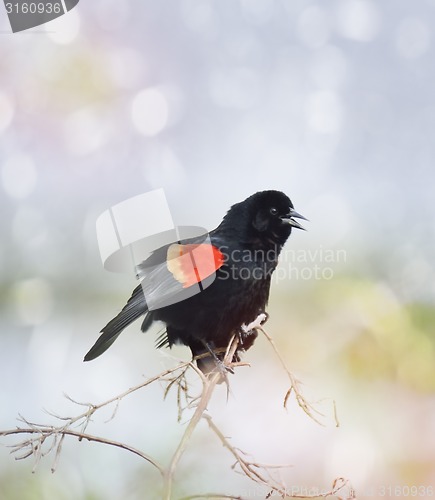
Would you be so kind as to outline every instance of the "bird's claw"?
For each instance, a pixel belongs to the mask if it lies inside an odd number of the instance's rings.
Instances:
[[[209,373],[211,374],[215,373],[219,373],[221,379],[219,383],[223,381],[228,385],[227,372],[234,374],[234,370],[221,359],[217,355],[214,351],[211,345],[204,341],[204,345],[211,356],[213,357],[216,369]]]
[[[257,318],[247,325],[242,323],[241,328],[241,333],[244,334],[249,334],[253,331],[259,328],[264,324],[265,324],[269,317],[268,313],[264,312],[261,312],[257,317]]]
[[[216,362],[217,371],[218,371],[225,377],[228,372],[232,374],[234,374],[235,373],[232,367],[226,364],[225,363],[225,362],[219,359]]]

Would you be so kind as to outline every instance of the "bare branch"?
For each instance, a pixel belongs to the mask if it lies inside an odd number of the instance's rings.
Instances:
[[[325,425],[317,418],[326,416],[315,408],[312,403],[308,402],[303,395],[300,389],[301,382],[298,380],[288,368],[285,362],[280,354],[272,337],[266,332],[262,326],[258,327],[258,328],[264,335],[272,347],[275,353],[290,381],[290,386],[284,398],[283,405],[286,409],[289,398],[293,393],[300,408],[313,420],[320,425]],[[334,411],[334,417],[337,428],[339,425],[335,403],[333,401]]]
[[[40,429],[24,428],[18,428],[6,431],[0,431],[0,435],[4,436],[20,434],[35,434],[38,436],[25,441],[17,445],[13,445],[14,448],[18,446],[21,448],[32,446],[30,447],[37,446],[40,450],[46,438],[51,437],[55,438],[59,436],[63,437],[67,435],[79,438],[80,441],[85,440],[104,444],[120,448],[135,454],[148,462],[158,469],[161,474],[164,475],[164,468],[160,465],[152,458],[139,450],[133,447],[120,442],[83,433],[69,429],[61,429],[54,427],[41,427]],[[15,457],[18,459],[26,458],[35,452],[31,449],[26,456]],[[57,460],[59,451],[59,444],[57,447],[58,451],[55,460]],[[12,452],[16,452],[15,448]]]
[[[85,432],[95,412],[116,402],[110,421],[115,415],[120,401],[125,397],[175,372],[186,369],[192,363],[186,362],[165,371],[137,385],[132,387],[118,395],[99,404],[85,403],[79,402],[65,394],[66,399],[88,409],[75,417],[63,417],[47,411],[48,414],[65,423],[59,426],[32,423],[19,414],[19,420],[28,427],[24,428],[19,427],[11,430],[0,431],[0,436],[5,436],[17,434],[29,434],[35,436],[12,446],[12,453],[24,452],[20,455],[16,455],[16,459],[24,459],[33,455],[35,460],[34,471],[42,458],[54,450],[56,451],[52,470],[55,470],[59,460],[65,435],[78,437],[80,442],[83,439],[102,443],[125,449],[141,457],[156,467],[164,475],[163,468],[153,459],[144,453],[126,444],[90,435]],[[43,445],[51,439],[51,443],[44,452]],[[80,427],[80,432],[71,429],[76,426]]]
[[[286,488],[285,485],[279,483],[270,475],[269,468],[261,465],[253,461],[250,461],[243,457],[244,453],[234,447],[215,424],[209,415],[203,415],[212,431],[216,434],[224,447],[232,454],[236,461],[232,468],[234,469],[238,465],[243,473],[254,482],[266,486],[281,495],[285,495]],[[263,471],[264,475],[259,471]]]
[[[282,469],[292,466],[260,463],[241,450],[235,447],[214,422],[212,418],[206,411],[217,384],[225,381],[227,388],[227,396],[231,393],[226,370],[231,371],[235,367],[248,365],[246,363],[232,362],[239,347],[240,335],[235,334],[226,348],[215,351],[224,360],[210,375],[205,375],[199,370],[194,362],[198,358],[210,355],[206,353],[189,362],[184,362],[142,382],[99,404],[78,402],[66,394],[65,397],[74,404],[84,408],[79,415],[71,417],[60,416],[52,412],[46,412],[62,423],[58,426],[41,424],[30,422],[20,415],[18,420],[25,425],[10,430],[0,431],[0,436],[27,435],[26,439],[10,446],[17,460],[34,457],[34,471],[43,457],[53,452],[54,458],[51,470],[56,470],[62,451],[65,436],[76,437],[79,441],[86,440],[120,448],[135,454],[152,465],[160,472],[163,482],[163,500],[172,500],[172,493],[174,477],[181,458],[190,443],[192,435],[201,420],[205,419],[210,430],[217,436],[221,443],[235,459],[232,469],[265,488],[266,498],[276,495],[282,498],[323,498],[335,496],[340,500],[355,498],[354,492],[346,478],[337,478],[329,491],[304,496],[289,492],[279,474]],[[153,458],[140,450],[124,443],[89,434],[86,430],[96,412],[113,404],[113,411],[107,422],[116,417],[118,408],[123,398],[151,384],[156,381],[164,382],[165,386],[162,397],[166,398],[172,387],[176,389],[176,402],[178,410],[178,421],[180,422],[185,409],[195,409],[167,467],[162,466]],[[279,353],[272,338],[261,328],[265,318],[260,317],[245,328],[261,330],[266,337],[283,367],[290,381],[290,386],[284,398],[284,407],[286,407],[290,396],[294,395],[298,404],[309,417],[321,424],[319,418],[324,416],[314,406],[305,399],[300,389],[300,383],[288,368]],[[180,500],[207,499],[222,499],[245,500],[242,496],[232,496],[228,494],[207,493],[188,496]],[[191,395],[187,377],[189,371],[194,371],[203,385],[200,395]],[[335,403],[333,401],[335,424],[339,426]],[[344,494],[345,488],[349,489],[345,496],[337,496]]]

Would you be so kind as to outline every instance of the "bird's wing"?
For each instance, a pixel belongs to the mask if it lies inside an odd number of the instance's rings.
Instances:
[[[208,237],[201,237],[178,242],[159,248],[147,259],[137,266],[137,276],[140,281],[149,309],[155,309],[178,302],[198,293],[208,286],[214,279],[215,272],[224,264],[225,257],[221,250]]]

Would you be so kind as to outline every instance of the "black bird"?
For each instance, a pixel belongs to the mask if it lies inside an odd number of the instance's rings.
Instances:
[[[256,337],[256,332],[247,330],[244,326],[254,321],[265,309],[268,299],[272,274],[277,266],[279,253],[294,228],[304,229],[295,219],[306,219],[294,210],[291,200],[282,192],[270,190],[256,193],[231,207],[218,227],[203,237],[186,240],[159,248],[147,259],[138,266],[138,277],[141,281],[120,313],[101,330],[101,335],[85,357],[84,361],[92,360],[105,352],[128,325],[141,316],[145,315],[141,328],[144,333],[155,320],[166,324],[166,330],[158,340],[157,347],[170,346],[180,343],[190,347],[193,356],[210,354],[197,360],[198,367],[205,373],[212,372],[224,355],[213,353],[226,348],[233,334],[238,332],[240,341],[233,361],[239,361],[239,353],[251,347]]]

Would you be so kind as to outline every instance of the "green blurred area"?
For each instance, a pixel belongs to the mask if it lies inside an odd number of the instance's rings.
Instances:
[[[288,341],[291,345],[290,349],[296,349],[306,362],[318,351],[325,350],[349,377],[368,381],[387,380],[414,391],[429,394],[435,392],[435,333],[433,327],[435,319],[435,307],[431,304],[424,302],[403,303],[386,282],[342,275],[329,282],[312,282],[307,285],[297,288],[289,294],[275,294],[271,306],[274,312],[272,319],[280,322],[280,328],[290,331]]]

